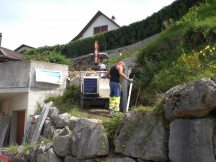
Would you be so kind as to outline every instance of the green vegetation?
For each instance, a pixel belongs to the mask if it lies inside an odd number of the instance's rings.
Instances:
[[[24,154],[31,150],[33,150],[38,147],[39,147],[42,141],[46,144],[47,143],[53,143],[54,141],[53,139],[49,139],[45,137],[41,136],[40,135],[39,141],[36,143],[32,144],[28,144],[22,145],[23,147],[22,152],[19,153]],[[14,155],[18,153],[17,151],[17,150],[19,146],[18,144],[12,144],[14,145],[9,145],[9,149]]]
[[[156,99],[152,99],[152,103],[154,103],[154,106],[145,106],[141,105],[134,107],[131,108],[131,109],[140,114],[144,113],[148,113],[160,116],[163,116],[164,112],[164,110],[162,106],[163,102],[164,95],[162,94],[157,94],[155,98]]]
[[[58,97],[50,97],[44,101],[46,102],[44,103],[47,103],[51,101],[54,101],[54,104],[57,106],[61,106],[61,104],[68,103],[76,105],[79,104],[81,95],[80,88],[80,87],[74,84],[72,85],[67,85],[66,89],[63,95],[64,96]]]
[[[9,150],[14,154],[18,153],[17,152],[17,148],[20,146],[17,144],[12,144],[14,145],[9,145]]]
[[[43,136],[40,136],[39,142],[41,143],[43,140],[43,143],[47,144],[48,143],[54,143],[54,140],[52,139],[47,138]]]
[[[70,69],[71,66],[71,61],[61,54],[53,51],[44,51],[40,53],[41,52],[36,52],[36,50],[27,50],[25,54],[24,55],[24,60],[32,60],[48,62],[53,63],[64,64],[69,66]]]
[[[133,70],[133,74],[135,77],[135,87],[137,88],[141,87],[141,95],[145,96],[145,104],[143,105],[155,106],[155,102],[152,101],[152,98],[156,98],[157,94],[164,94],[168,90],[174,86],[184,84],[188,82],[191,82],[204,77],[214,77],[216,70],[216,53],[215,49],[216,45],[216,11],[216,2],[210,5],[208,4],[202,5],[191,8],[189,12],[178,21],[162,32],[159,38],[142,49],[139,53],[136,61],[137,65]]]
[[[110,120],[104,120],[103,123],[102,123],[105,129],[106,134],[107,134],[108,139],[110,148],[111,150],[114,149],[114,136],[116,135],[117,127],[118,125],[125,115],[126,114],[117,114],[119,115],[114,115],[112,119]]]
[[[37,108],[38,114],[42,114],[41,113],[43,109],[43,108],[40,103],[37,102]]]

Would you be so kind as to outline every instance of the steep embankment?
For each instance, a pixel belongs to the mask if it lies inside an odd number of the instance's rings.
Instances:
[[[215,49],[216,45],[216,32],[215,34],[216,26],[216,5],[215,1],[210,4],[201,4],[190,9],[190,11],[178,21],[175,22],[165,30],[161,32],[160,37],[143,48],[139,54],[137,59],[136,66],[132,72],[135,78],[136,87],[140,87],[140,96],[138,100],[138,104],[154,106],[158,97],[174,86],[191,82],[204,77],[215,77],[215,67],[216,53]]]
[[[144,40],[131,45],[115,49],[106,51],[101,51],[99,52],[106,53],[110,56],[109,57],[110,63],[113,64],[121,60],[125,61],[127,67],[134,67],[135,61],[138,51],[137,49],[139,49],[146,46],[146,45],[150,43],[159,37],[160,34],[156,34],[156,35],[150,37]],[[89,54],[86,55],[78,57],[73,60],[73,67],[75,71],[85,70],[91,67]],[[130,51],[135,51],[130,54],[125,54],[130,52],[132,52]],[[99,44],[100,46],[100,41]]]

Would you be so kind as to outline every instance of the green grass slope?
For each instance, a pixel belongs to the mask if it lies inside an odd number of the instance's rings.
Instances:
[[[161,36],[153,42],[146,46],[140,51],[136,61],[136,66],[132,72],[135,81],[134,84],[134,88],[140,91],[139,95],[141,99],[136,104],[141,104],[147,106],[154,106],[157,101],[157,96],[163,94],[168,90],[174,86],[194,81],[200,78],[207,77],[216,77],[216,49],[215,51],[216,43],[216,2],[212,2],[211,4],[201,4],[190,9],[190,11],[181,19],[173,24],[161,33]]]

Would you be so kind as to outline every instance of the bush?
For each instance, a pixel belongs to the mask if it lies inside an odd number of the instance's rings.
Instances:
[[[32,60],[41,61],[53,63],[63,64],[71,66],[71,61],[64,56],[59,53],[51,51],[45,51],[41,53],[33,52],[33,54],[25,53],[27,54],[25,54],[23,59],[26,60]]]
[[[61,100],[62,103],[66,103],[66,102],[68,103],[79,104],[81,97],[81,92],[80,87],[74,84],[70,85],[67,85],[66,91],[64,93]]]

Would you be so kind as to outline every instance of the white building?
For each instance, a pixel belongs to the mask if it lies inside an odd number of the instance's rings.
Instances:
[[[71,40],[71,41],[75,41],[76,40],[85,38],[90,37],[96,34],[100,34],[99,33],[113,30],[118,29],[120,27],[115,21],[115,17],[113,16],[110,18],[108,17],[100,11],[98,11],[94,16],[81,31],[76,37]]]
[[[21,144],[24,134],[27,123],[31,115],[35,115],[37,112],[37,103],[41,103],[47,98],[51,96],[62,96],[66,87],[68,72],[68,66],[66,65],[35,61],[12,61],[8,62],[0,63],[0,115],[6,115],[11,117],[11,122],[9,140],[10,143],[16,143]]]

